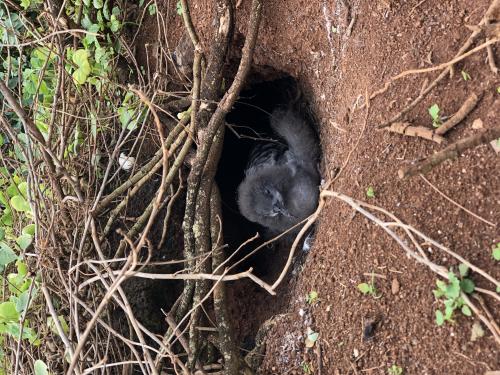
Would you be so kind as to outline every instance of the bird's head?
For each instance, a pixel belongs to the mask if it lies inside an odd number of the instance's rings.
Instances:
[[[241,184],[238,190],[238,199],[240,211],[245,217],[251,221],[261,223],[270,220],[278,220],[281,218],[291,218],[294,216],[290,213],[287,201],[287,190],[286,179],[282,177],[279,170],[274,169],[271,173],[263,172],[247,177]]]

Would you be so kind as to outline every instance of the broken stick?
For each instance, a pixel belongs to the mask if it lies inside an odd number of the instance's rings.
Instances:
[[[418,137],[433,141],[440,144],[446,140],[440,135],[432,129],[426,127],[420,126],[413,126],[407,122],[397,122],[384,129],[388,131],[408,136],[414,137]]]
[[[438,152],[417,164],[402,168],[398,172],[399,179],[420,174],[424,174],[430,171],[431,169],[440,164],[445,160],[455,158],[468,149],[487,143],[495,139],[500,138],[500,127],[495,127],[459,141]]]
[[[463,120],[475,107],[480,99],[475,93],[472,93],[463,104],[458,111],[440,126],[434,132],[439,135],[443,135]]]

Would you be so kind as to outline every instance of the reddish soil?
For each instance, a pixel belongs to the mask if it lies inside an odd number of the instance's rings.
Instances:
[[[371,102],[368,119],[364,130],[366,110],[353,108],[356,102],[362,103],[366,92],[374,92],[393,76],[405,70],[445,62],[452,58],[471,33],[465,26],[478,24],[490,2],[486,0],[421,1],[355,0],[309,1],[301,0],[264,1],[264,13],[254,61],[256,67],[268,66],[291,75],[299,81],[318,119],[324,158],[324,177],[343,164],[352,150],[349,161],[331,189],[385,208],[440,243],[449,247],[498,279],[500,269],[491,256],[491,246],[500,240],[499,230],[475,218],[440,196],[419,176],[400,181],[397,176],[398,169],[445,147],[429,141],[376,131],[376,125],[390,118],[416,97],[425,81],[434,79],[439,73],[412,75],[397,82]],[[267,336],[267,348],[260,374],[302,374],[301,362],[309,363],[315,374],[387,374],[390,366],[395,364],[403,368],[405,374],[478,374],[500,369],[499,347],[485,327],[485,336],[472,343],[470,339],[472,324],[479,319],[456,314],[456,323],[437,327],[434,320],[435,310],[443,305],[432,294],[437,276],[426,267],[405,256],[404,251],[380,229],[339,201],[328,202],[318,221],[316,239],[301,270],[278,290],[278,297],[271,297],[243,283],[233,283],[232,294],[235,300],[233,314],[240,339],[254,334],[262,322],[277,313],[285,314]],[[444,115],[452,115],[472,92],[484,93],[480,103],[469,116],[445,137],[452,142],[478,132],[470,127],[474,119],[481,119],[485,128],[497,125],[500,111],[499,78],[491,72],[486,62],[486,52],[482,51],[456,65],[455,76],[446,79],[420,104],[404,117],[416,124],[431,126],[427,108],[437,102]],[[457,160],[445,162],[425,176],[428,180],[450,198],[491,222],[500,224],[500,158],[488,144],[467,152]],[[195,25],[205,41],[209,37],[212,24],[211,2],[190,1]],[[356,287],[358,283],[371,281],[364,273],[380,274],[374,280],[380,298],[362,295]],[[243,0],[237,11],[237,33],[245,34],[251,0]],[[434,248],[428,251],[430,259],[448,267],[457,265],[456,260]],[[304,341],[308,326],[319,334],[319,349],[305,350]],[[373,340],[363,341],[364,324],[376,317]],[[487,296],[486,303],[498,322],[500,316],[499,303]],[[319,293],[319,302],[309,307],[303,297],[313,289]],[[179,35],[180,19],[172,16],[173,34]],[[492,288],[473,273],[471,277],[481,286]],[[376,198],[368,199],[365,192],[371,185]],[[390,291],[394,279],[400,284],[397,291]],[[465,81],[460,73],[463,69],[472,79]],[[346,31],[354,16],[350,36]],[[173,14],[176,2],[170,2]]]

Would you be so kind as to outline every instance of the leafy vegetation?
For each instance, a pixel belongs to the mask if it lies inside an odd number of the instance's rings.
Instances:
[[[366,195],[369,198],[373,198],[375,197],[375,193],[374,188],[370,186],[370,187],[367,188]]]
[[[436,128],[442,125],[442,121],[440,115],[440,109],[438,105],[437,104],[433,104],[428,110],[429,115],[431,116],[432,120],[433,127],[437,127]]]
[[[65,1],[64,15],[87,32],[75,38],[75,43],[56,44],[53,38],[37,38],[53,31],[42,15],[44,0],[20,0],[21,9],[8,7],[5,3],[0,4],[0,78],[29,113],[30,117],[46,143],[59,137],[62,145],[60,154],[62,162],[82,158],[84,146],[96,141],[99,134],[109,123],[98,118],[98,112],[118,112],[121,126],[129,130],[136,129],[144,117],[145,111],[138,101],[125,89],[114,85],[115,62],[122,48],[114,36],[122,30],[122,12],[118,6],[110,7],[110,2],[101,0]],[[36,145],[16,111],[5,107],[5,98],[0,94],[4,107],[1,114],[12,128],[8,133],[3,126],[0,130],[0,267],[4,276],[4,285],[0,307],[0,374],[12,373],[13,364],[8,355],[18,347],[11,343],[19,341],[34,348],[40,347],[43,332],[56,332],[51,316],[48,320],[39,320],[41,276],[38,272],[37,257],[28,257],[27,253],[34,253],[35,240],[42,238],[36,218],[40,221],[41,210],[47,209],[55,193],[46,176],[34,176],[33,161],[40,161],[43,166],[42,150]],[[53,108],[57,100],[61,101],[59,88],[64,78],[65,88],[72,98],[79,98],[81,106],[76,120],[66,121],[70,125],[65,128],[52,125],[57,115]],[[43,360],[35,357],[32,364],[35,374],[49,374],[49,369]],[[63,330],[70,331],[65,317],[60,315],[59,320]],[[98,154],[92,157],[98,172]],[[21,43],[26,45],[22,48],[16,47]],[[85,98],[90,101],[83,105]]]
[[[500,242],[495,244],[492,248],[492,256],[494,260],[499,261],[500,261]]]
[[[451,270],[448,274],[448,283],[437,279],[436,284],[437,288],[433,292],[436,298],[443,300],[445,308],[444,312],[438,309],[435,314],[435,320],[437,325],[439,326],[443,325],[446,321],[453,323],[454,322],[453,318],[455,310],[460,310],[464,316],[471,316],[472,314],[470,307],[466,304],[461,294],[463,293],[470,294],[474,291],[475,286],[472,280],[466,277],[469,271],[468,267],[464,264],[459,265],[459,270],[460,280]]]
[[[319,295],[318,294],[316,291],[311,291],[311,292],[307,294],[306,298],[306,302],[310,305],[311,305],[315,304],[318,300]]]
[[[403,369],[395,364],[393,364],[388,370],[388,374],[391,375],[402,375],[403,373]]]
[[[308,362],[307,361],[303,361],[301,364],[301,368],[304,374],[308,375],[313,373],[313,369],[312,365]]]
[[[374,277],[372,276],[371,282],[367,283],[361,283],[357,285],[358,290],[365,295],[370,295],[374,297],[375,298],[380,298],[381,296],[377,294],[377,290],[374,281]]]

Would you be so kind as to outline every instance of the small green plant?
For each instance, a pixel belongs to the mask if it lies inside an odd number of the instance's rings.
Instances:
[[[500,242],[499,242],[495,244],[497,245],[492,246],[492,256],[494,260],[499,261],[500,261]]]
[[[313,373],[313,369],[311,364],[309,362],[305,361],[304,360],[301,364],[301,368],[303,372],[303,373],[308,375]]]
[[[375,192],[373,188],[374,187],[369,186],[366,191],[366,196],[369,198],[374,198],[375,196]]]
[[[361,283],[357,285],[357,288],[364,294],[371,294],[369,295],[375,294],[376,290],[375,286],[371,283]]]
[[[436,284],[437,288],[433,292],[436,298],[443,298],[445,307],[444,314],[440,309],[436,310],[435,317],[436,324],[439,326],[443,325],[445,321],[454,322],[453,317],[455,310],[459,309],[463,315],[468,316],[472,315],[470,308],[461,296],[461,292],[469,294],[473,292],[475,288],[473,281],[466,277],[469,271],[466,265],[461,264],[459,267],[460,279],[451,270],[448,274],[448,283],[437,279]]]
[[[148,11],[151,16],[155,15],[157,12],[156,4],[152,4],[148,6]]]
[[[358,290],[359,290],[365,295],[370,295],[374,297],[375,298],[380,298],[381,296],[377,294],[377,290],[374,283],[374,276],[372,276],[371,282],[367,283],[361,283],[357,285]]]
[[[433,127],[439,127],[442,123],[440,115],[440,109],[438,105],[437,104],[433,104],[428,110],[428,112],[432,119],[433,123]]]
[[[462,77],[464,81],[468,81],[472,78],[471,77],[466,71],[462,70],[461,73]]]
[[[306,302],[310,305],[311,305],[317,302],[318,298],[319,297],[317,292],[315,291],[311,291],[311,292],[307,294],[306,298]]]
[[[500,87],[499,85],[496,89],[497,93],[500,94]]]
[[[391,375],[402,375],[403,373],[403,369],[399,366],[395,364],[394,364],[389,368],[388,369],[388,374]]]
[[[183,13],[183,9],[181,1],[179,1],[181,0],[177,1],[176,6],[176,11],[178,15],[182,15]]]

